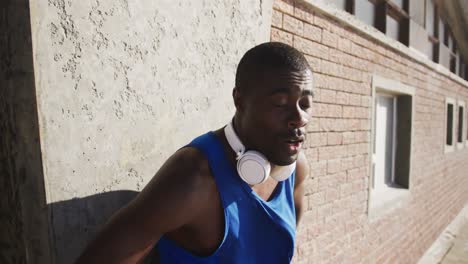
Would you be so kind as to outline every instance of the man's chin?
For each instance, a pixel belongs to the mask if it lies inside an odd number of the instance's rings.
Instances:
[[[273,160],[271,160],[269,161],[275,165],[282,166],[287,166],[292,164],[297,160],[299,153],[298,153],[291,156],[285,157]]]

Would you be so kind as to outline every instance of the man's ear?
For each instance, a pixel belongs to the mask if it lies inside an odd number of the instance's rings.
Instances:
[[[241,104],[242,98],[241,93],[238,87],[234,87],[232,94],[235,106],[237,111],[241,111],[242,107],[242,102]]]

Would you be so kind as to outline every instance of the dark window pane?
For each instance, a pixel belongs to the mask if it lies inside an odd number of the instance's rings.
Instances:
[[[443,40],[445,41],[443,41],[445,46],[449,47],[449,32],[447,24],[444,23],[443,28]]]
[[[462,136],[463,130],[463,121],[464,109],[463,107],[459,107],[458,111],[459,115],[458,122],[458,131],[457,129],[458,137],[458,142],[461,143],[463,142],[463,134]]]
[[[456,57],[451,56],[450,61],[450,70],[452,73],[456,73]]]
[[[386,32],[387,36],[388,36],[396,40],[399,40],[399,25],[398,21],[393,18],[392,17],[387,15],[387,19]]]
[[[355,14],[357,18],[358,18],[369,25],[374,26],[375,16],[375,5],[367,0],[356,0],[355,5]]]
[[[446,144],[451,146],[452,144],[453,146],[453,137],[452,139],[453,133],[453,104],[448,104],[447,107],[447,116],[446,133],[447,131],[446,138]]]
[[[346,10],[346,0],[332,0],[331,3],[339,9],[344,10]]]

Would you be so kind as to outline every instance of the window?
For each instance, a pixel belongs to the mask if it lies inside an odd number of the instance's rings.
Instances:
[[[456,58],[457,57],[453,56],[453,54],[450,54],[450,70],[452,73],[456,73]]]
[[[404,0],[391,0],[391,2],[392,2],[397,6],[402,9],[404,9]]]
[[[445,23],[443,23],[443,42],[445,46],[449,47],[449,33],[450,35],[448,25]]]
[[[372,218],[379,215],[400,204],[401,200],[408,196],[408,191],[410,187],[410,180],[412,133],[413,102],[414,88],[402,84],[402,83],[377,76],[373,76],[373,116],[371,173],[372,177],[370,186],[369,215]]]
[[[346,10],[347,4],[347,0],[332,0],[331,2],[333,5],[339,9],[344,10]]]
[[[464,145],[465,137],[464,133],[466,124],[465,123],[465,103],[462,101],[458,101],[458,118],[457,137],[457,147],[459,148],[463,148],[465,144]]]
[[[446,126],[445,147],[445,152],[452,152],[454,149],[454,114],[455,100],[451,98],[446,98]]]
[[[375,4],[368,0],[355,0],[355,14],[357,18],[358,18],[367,24],[371,26],[375,26]]]
[[[400,31],[399,26],[400,28],[399,22],[392,17],[388,15],[387,16],[386,32],[387,36],[388,36],[396,40],[399,40]]]
[[[436,30],[435,32],[436,27],[435,12],[434,0],[426,0],[426,11],[425,22],[425,26],[428,32],[431,36],[436,36]]]

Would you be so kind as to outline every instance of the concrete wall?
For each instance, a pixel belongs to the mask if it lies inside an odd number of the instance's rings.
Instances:
[[[336,10],[330,11],[317,0],[298,1],[292,0],[276,0],[272,17],[271,39],[291,44],[303,52],[314,70],[315,87],[314,110],[313,118],[308,129],[309,148],[305,150],[311,166],[311,175],[306,181],[307,210],[298,232],[294,263],[416,263],[426,250],[468,201],[468,144],[450,153],[445,153],[445,101],[448,97],[468,102],[468,83],[410,49],[395,42],[376,30],[369,28],[351,16]],[[408,197],[374,219],[369,217],[370,161],[372,98],[372,79],[377,75],[415,88],[414,104],[411,172]]]
[[[227,122],[235,111],[231,97],[236,65],[245,51],[257,44],[268,40],[272,8],[272,1],[156,1],[98,0],[76,1],[53,0],[49,1],[30,1],[35,79],[47,203],[49,207],[52,250],[56,263],[68,263],[76,257],[97,228],[115,210],[141,190],[167,158],[176,150],[201,133],[218,128]]]

